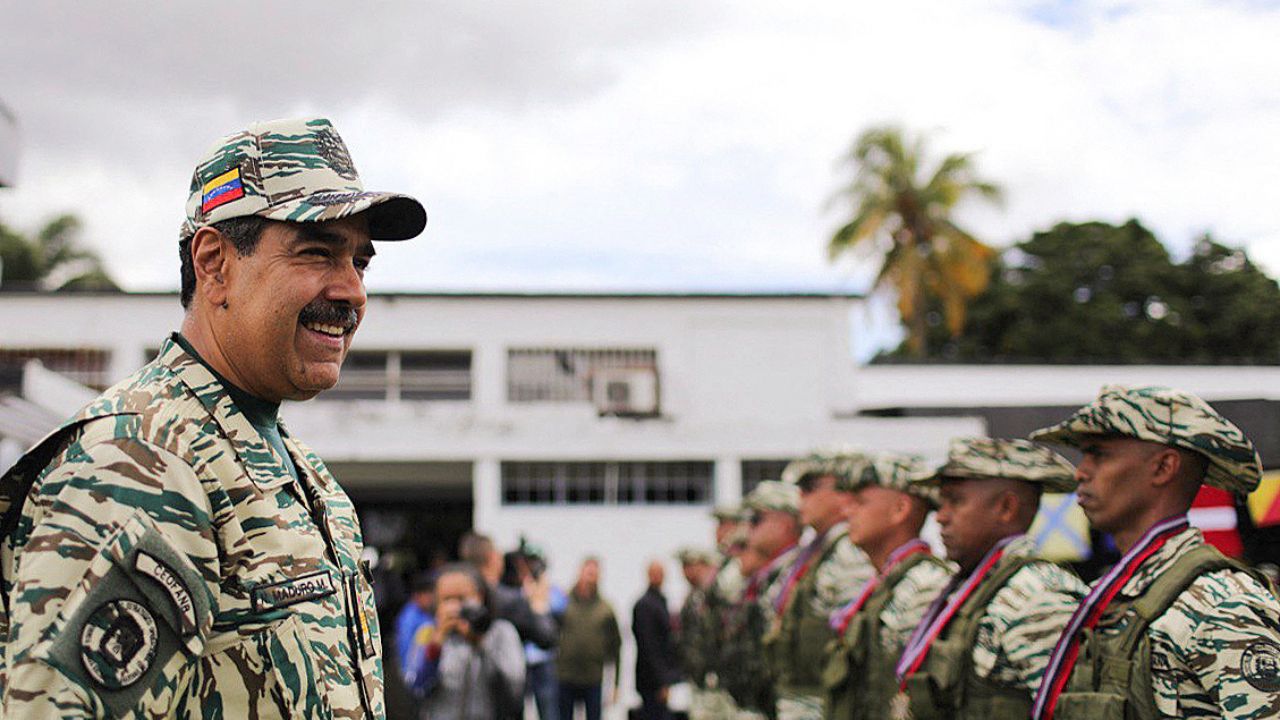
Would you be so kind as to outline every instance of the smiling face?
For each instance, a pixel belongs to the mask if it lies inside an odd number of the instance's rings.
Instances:
[[[225,262],[225,310],[215,318],[213,330],[220,353],[231,370],[228,379],[254,395],[270,400],[306,400],[335,385],[354,333],[365,313],[366,299],[363,276],[374,252],[364,217],[360,215],[321,223],[268,222],[252,255],[238,256],[232,249]]]

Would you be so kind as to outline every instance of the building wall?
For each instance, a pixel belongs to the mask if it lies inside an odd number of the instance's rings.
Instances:
[[[788,459],[823,444],[840,443],[939,455],[952,435],[980,433],[982,423],[970,418],[854,418],[856,369],[848,351],[852,299],[840,297],[404,296],[373,297],[352,347],[357,350],[466,350],[472,352],[470,401],[318,400],[286,404],[282,414],[292,433],[308,442],[322,457],[348,468],[353,495],[378,476],[378,464],[418,463],[433,467],[470,468],[474,526],[510,549],[522,535],[548,551],[552,581],[567,590],[583,556],[600,555],[604,566],[603,594],[612,600],[628,633],[631,603],[644,591],[643,569],[648,558],[662,558],[668,565],[667,595],[674,604],[684,598],[685,585],[672,556],[678,546],[712,544],[711,500],[724,503],[740,499],[742,459]],[[13,319],[0,336],[0,348],[77,347],[110,350],[110,378],[127,376],[181,321],[182,313],[175,295],[10,295],[0,295],[0,316]],[[601,417],[590,403],[512,403],[507,398],[508,349],[517,348],[653,348],[657,353],[662,415],[651,419]],[[501,493],[501,462],[508,461],[714,461],[714,492],[707,503],[678,505],[505,505]],[[431,497],[434,481],[425,470],[419,483],[411,472],[387,480],[404,489],[406,501]],[[630,643],[625,677],[630,678]]]

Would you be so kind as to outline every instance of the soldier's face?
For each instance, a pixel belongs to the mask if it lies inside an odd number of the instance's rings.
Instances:
[[[850,540],[861,547],[876,546],[893,530],[900,502],[899,493],[891,489],[873,485],[862,487],[853,492],[845,514]]]
[[[223,353],[247,391],[268,400],[307,399],[338,383],[339,370],[365,310],[366,298],[363,275],[374,252],[364,217],[358,216],[320,223],[268,223],[253,254],[233,259],[227,280],[227,311],[218,340],[223,346]]]
[[[799,535],[799,527],[794,515],[783,511],[765,510],[756,512],[752,519],[748,537],[748,545],[760,549],[770,556],[795,542]]]
[[[824,531],[843,519],[844,511],[850,494],[835,490],[836,477],[828,475],[816,478],[806,479],[800,483],[800,492],[799,509],[801,522],[820,531]]]
[[[944,481],[940,490],[940,504],[936,517],[948,558],[960,565],[963,570],[972,570],[1003,534],[996,497],[1000,490],[994,483],[979,479],[953,479]]]
[[[1154,456],[1164,448],[1160,445],[1129,438],[1112,438],[1099,436],[1088,439],[1080,445],[1083,457],[1076,469],[1078,503],[1085,513],[1094,529],[1108,533],[1122,531],[1140,521],[1150,493],[1150,480],[1155,473]]]

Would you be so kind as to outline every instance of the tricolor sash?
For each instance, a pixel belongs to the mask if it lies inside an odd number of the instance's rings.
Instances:
[[[830,627],[835,631],[837,635],[843,637],[853,616],[857,614],[866,603],[885,577],[898,565],[907,558],[920,553],[929,554],[930,550],[928,544],[918,538],[915,538],[896,549],[890,554],[883,568],[877,575],[867,582],[859,595],[846,605],[832,613],[830,620]]]
[[[1171,538],[1189,527],[1187,516],[1183,514],[1168,518],[1152,526],[1125,554],[1105,576],[1098,581],[1074,613],[1056,644],[1036,695],[1031,714],[1032,720],[1047,720],[1052,717],[1056,703],[1072,673],[1078,654],[1081,629],[1095,627],[1109,604],[1115,596],[1132,577],[1138,568]]]
[[[1007,546],[1025,535],[1015,534],[1003,538],[992,547],[966,579],[958,574],[931,605],[909,639],[895,669],[900,688],[905,691],[907,681],[919,668],[925,659],[932,644],[964,603],[987,576],[1002,557]]]

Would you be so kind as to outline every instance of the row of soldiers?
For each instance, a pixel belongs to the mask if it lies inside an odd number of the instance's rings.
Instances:
[[[1006,718],[1280,718],[1280,606],[1268,578],[1217,552],[1188,522],[1187,513],[1202,483],[1246,495],[1260,482],[1261,462],[1249,438],[1199,397],[1167,388],[1109,386],[1065,421],[1021,439],[954,439],[941,466],[889,452],[826,451],[789,464],[779,481],[760,482],[743,501],[748,527],[733,534],[733,516],[723,516],[718,537],[727,553],[709,581],[694,588],[682,609],[680,646],[686,669],[695,686],[692,720]],[[1123,557],[1090,587],[1069,570],[1036,556],[1029,532],[1043,493],[1074,492],[1095,530],[1111,535]],[[919,532],[934,511],[947,557],[935,557]],[[1083,457],[1077,467],[1039,442],[1074,447]],[[687,566],[702,562],[695,552],[684,554]]]

